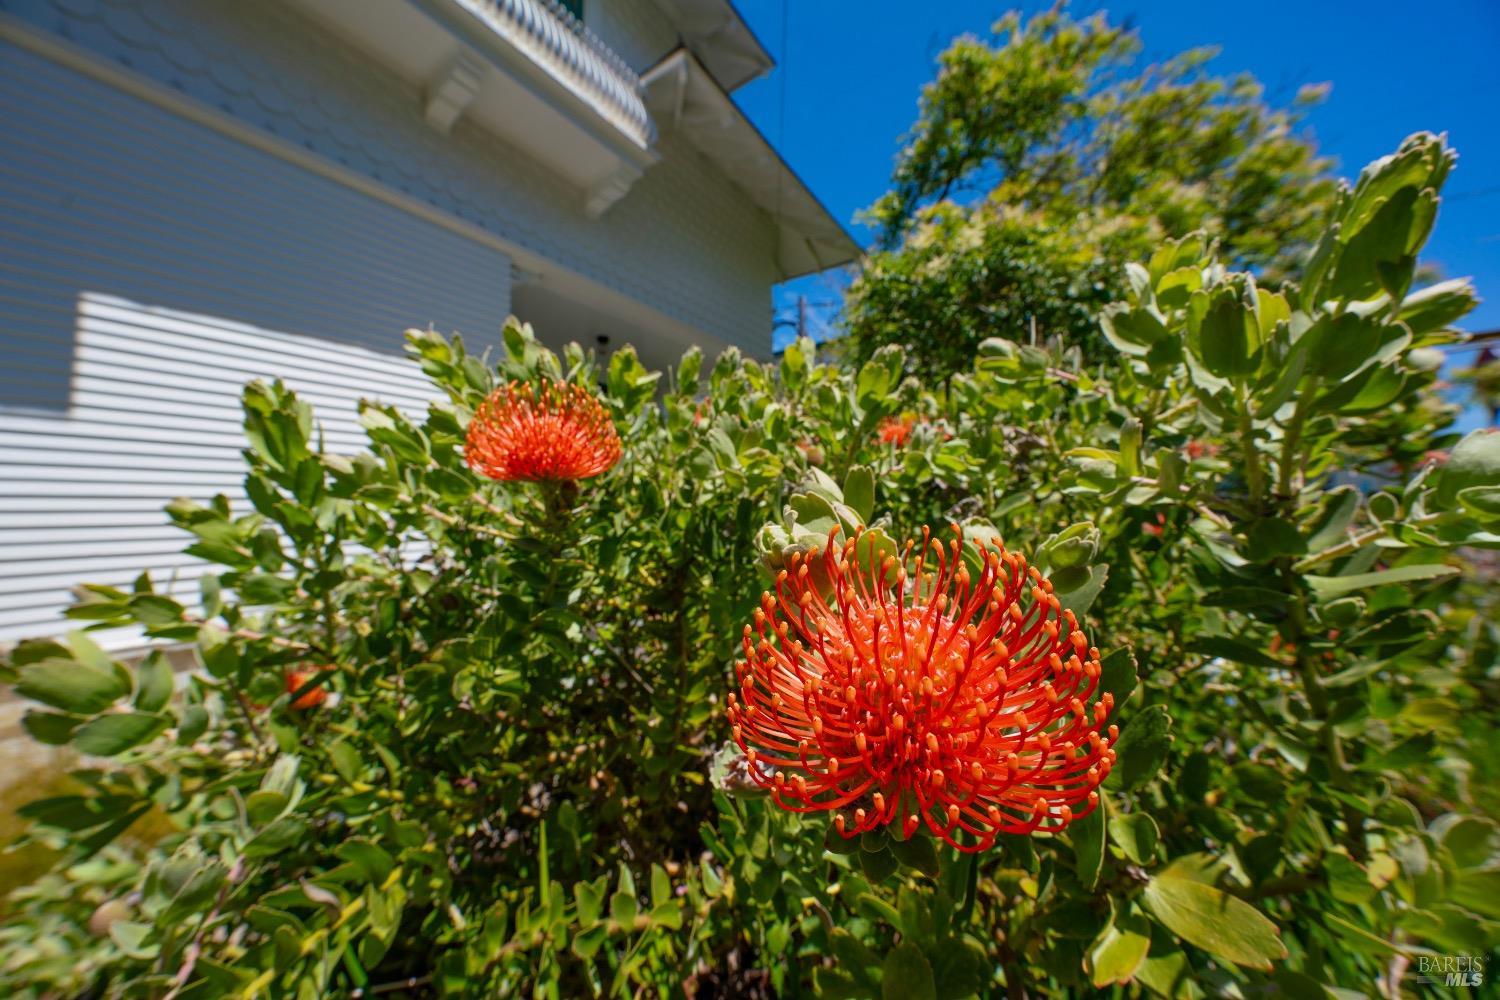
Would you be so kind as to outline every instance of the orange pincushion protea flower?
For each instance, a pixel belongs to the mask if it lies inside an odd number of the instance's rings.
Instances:
[[[916,422],[916,417],[910,413],[899,417],[894,416],[883,418],[877,426],[877,438],[880,443],[892,445],[897,447],[904,446],[909,439]]]
[[[468,427],[465,448],[465,460],[474,471],[493,479],[505,481],[570,481],[598,476],[613,466],[623,454],[620,439],[608,414],[598,399],[583,386],[547,381],[539,392],[529,383],[513,382],[494,391],[479,407]]]
[[[1109,692],[1092,701],[1101,670],[1097,649],[1089,647],[1072,612],[1061,609],[1048,581],[1003,546],[953,539],[946,547],[924,529],[920,549],[909,541],[901,557],[886,556],[877,571],[858,566],[860,533],[839,545],[834,530],[826,548],[793,557],[743,633],[744,659],[735,666],[741,691],[729,697],[728,717],[753,779],[768,789],[778,806],[796,812],[833,811],[835,828],[845,837],[897,823],[907,837],[922,825],[961,851],[987,850],[999,833],[1055,832],[1098,806],[1098,787],[1113,766],[1117,727],[1104,725],[1114,703]],[[964,561],[965,546],[982,567],[976,578]]]
[[[296,669],[287,672],[285,678],[285,689],[288,694],[294,694],[316,677],[322,668]],[[320,686],[309,689],[290,704],[292,708],[298,710],[309,710],[322,704],[328,699],[328,692]]]

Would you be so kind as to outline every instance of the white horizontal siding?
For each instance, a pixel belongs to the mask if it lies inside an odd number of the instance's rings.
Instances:
[[[191,537],[167,524],[162,505],[177,495],[207,501],[221,492],[245,512],[241,389],[250,379],[282,379],[311,405],[329,451],[354,454],[368,443],[356,420],[361,398],[380,399],[420,418],[434,393],[416,365],[401,356],[402,331],[414,325],[462,331],[480,347],[494,343],[509,308],[509,262],[505,255],[118,92],[22,50],[0,43],[0,120],[5,121],[6,153],[0,160],[0,424],[0,642],[69,628],[60,616],[81,581],[126,587],[145,569],[161,588],[190,601],[207,566],[180,553]]]

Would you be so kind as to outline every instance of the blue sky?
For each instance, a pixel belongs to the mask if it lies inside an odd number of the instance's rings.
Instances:
[[[1440,218],[1424,259],[1451,277],[1472,276],[1484,301],[1463,325],[1473,331],[1500,329],[1500,3],[1490,0],[1414,3],[1397,0],[1263,0],[1255,5],[1158,0],[1148,4],[1073,4],[1075,16],[1101,9],[1138,27],[1147,59],[1156,60],[1202,44],[1221,47],[1212,69],[1226,75],[1248,70],[1263,82],[1272,101],[1287,104],[1301,84],[1327,81],[1333,85],[1327,102],[1311,111],[1308,122],[1324,154],[1334,157],[1339,175],[1354,176],[1366,162],[1393,150],[1406,135],[1423,129],[1446,132],[1461,158],[1446,187]],[[965,0],[919,4],[889,0],[736,0],[741,12],[779,64],[773,73],[738,90],[736,100],[816,194],[862,243],[871,236],[852,219],[887,189],[893,158],[916,115],[920,87],[933,76],[936,55],[959,33],[983,33],[1012,3]],[[837,302],[837,282],[816,277],[782,288],[777,301],[785,312],[799,292],[818,304]]]

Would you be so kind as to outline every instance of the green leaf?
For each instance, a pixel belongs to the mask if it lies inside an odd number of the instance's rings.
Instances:
[[[1439,817],[1432,824],[1431,831],[1452,855],[1456,863],[1462,868],[1481,868],[1495,856],[1497,845],[1497,828],[1495,823],[1485,818],[1450,813]]]
[[[128,684],[113,670],[86,664],[80,661],[49,658],[21,666],[14,690],[22,696],[70,713],[87,715],[102,711],[129,693]]]
[[[1437,746],[1437,741],[1434,733],[1426,732],[1411,736],[1383,752],[1369,756],[1358,764],[1360,769],[1372,772],[1382,771],[1403,773],[1415,765],[1427,763]]]
[[[846,837],[841,834],[831,824],[826,828],[823,845],[825,850],[836,855],[846,856],[855,854],[860,848],[860,837]]]
[[[626,929],[632,928],[638,911],[638,904],[636,898],[633,894],[623,891],[618,891],[610,896],[610,914],[615,923]]]
[[[1153,860],[1159,837],[1159,831],[1155,820],[1148,814],[1136,812],[1111,817],[1108,824],[1110,838],[1125,854],[1130,860],[1139,865],[1149,864]]]
[[[155,594],[139,594],[132,597],[129,602],[130,611],[141,624],[147,626],[159,626],[182,622],[184,609],[178,602],[166,596]]]
[[[66,744],[78,727],[85,720],[76,716],[47,712],[40,712],[28,709],[22,717],[22,726],[32,738],[44,744],[58,746]]]
[[[1262,518],[1252,524],[1247,537],[1248,543],[1246,555],[1252,562],[1262,563],[1271,561],[1280,556],[1304,554],[1307,550],[1307,544],[1291,521],[1279,518]]]
[[[796,394],[805,382],[810,359],[815,356],[816,350],[815,344],[810,338],[800,337],[784,349],[781,367],[781,380],[789,393]]]
[[[1319,598],[1327,599],[1355,591],[1392,584],[1444,578],[1461,572],[1457,567],[1441,564],[1416,564],[1396,567],[1374,572],[1332,577],[1308,575],[1305,580]]]
[[[1114,695],[1116,707],[1122,706],[1133,692],[1137,684],[1138,674],[1138,666],[1132,650],[1129,646],[1122,646],[1111,651],[1102,658],[1098,688],[1098,693],[1108,692]]]
[[[1195,333],[1194,342],[1200,359],[1211,374],[1223,378],[1253,374],[1258,364],[1259,325],[1253,313],[1234,288],[1224,288],[1209,296],[1205,311]]]
[[[1239,640],[1222,636],[1204,636],[1193,640],[1186,647],[1187,651],[1194,654],[1227,660],[1266,669],[1280,669],[1283,665],[1265,653]]]
[[[606,940],[608,932],[608,927],[602,923],[576,933],[570,947],[573,953],[583,960],[588,961],[597,953]]]
[[[861,367],[855,379],[855,403],[862,418],[867,419],[892,412],[898,402],[892,395],[897,386],[905,354],[898,348],[888,345],[879,349],[871,360]]]
[[[1109,567],[1106,563],[1090,567],[1087,579],[1080,584],[1066,591],[1059,589],[1054,593],[1063,607],[1072,611],[1081,619],[1093,604],[1102,590],[1107,579]]]
[[[247,858],[273,857],[302,840],[307,834],[307,823],[293,815],[284,815],[259,831],[245,846],[243,850]]]
[[[1410,328],[1415,336],[1445,328],[1475,308],[1479,300],[1469,280],[1462,278],[1440,282],[1405,296],[1401,303],[1398,319]]]
[[[289,801],[288,796],[281,792],[261,789],[251,793],[245,800],[246,814],[252,824],[261,825],[273,820],[284,812]]]
[[[1473,431],[1454,446],[1436,478],[1437,498],[1450,509],[1456,502],[1460,490],[1477,486],[1500,486],[1500,432],[1487,428]]]
[[[1273,962],[1285,958],[1287,954],[1276,925],[1251,905],[1213,886],[1187,878],[1169,877],[1164,874],[1150,880],[1141,898],[1151,915],[1176,936],[1224,961],[1269,971]]]
[[[1147,958],[1136,970],[1136,979],[1148,987],[1157,995],[1175,1000],[1199,1000],[1204,994],[1194,984],[1194,974],[1185,952],[1169,934],[1157,924],[1152,926],[1150,951]]]
[[[913,836],[905,840],[890,840],[888,847],[901,864],[934,878],[939,874],[939,860],[933,840],[919,829]]]
[[[1108,812],[1107,797],[1101,793],[1099,805],[1084,816],[1074,821],[1069,828],[1075,859],[1074,868],[1083,887],[1091,891],[1098,882],[1104,858],[1106,820]]]
[[[1453,901],[1491,920],[1500,920],[1500,869],[1489,869],[1481,871],[1466,871],[1454,881],[1449,891]]]
[[[1317,553],[1347,539],[1347,530],[1358,510],[1360,493],[1351,486],[1342,486],[1328,492],[1325,496],[1321,513],[1312,526],[1307,542],[1307,551]]]
[[[897,858],[888,847],[872,852],[862,848],[859,853],[861,868],[866,878],[874,885],[878,885],[896,873],[899,867]]]
[[[1168,330],[1157,313],[1150,307],[1131,307],[1123,303],[1113,303],[1101,312],[1100,323],[1102,331],[1113,346],[1125,353],[1136,356],[1143,356],[1148,353],[1151,346],[1169,336]]]
[[[137,670],[137,690],[134,704],[136,708],[144,712],[156,712],[163,708],[171,698],[174,685],[174,677],[171,664],[160,650],[154,651],[143,660]]]
[[[1308,357],[1307,372],[1335,383],[1360,369],[1380,349],[1383,336],[1381,324],[1350,311],[1334,319],[1320,318],[1304,335],[1298,346],[1304,346]]]
[[[863,523],[868,524],[873,517],[875,485],[874,475],[869,466],[857,465],[850,469],[846,477],[843,488],[844,503],[859,515]]]
[[[352,839],[339,844],[334,850],[335,856],[360,868],[368,881],[377,884],[383,882],[394,867],[394,861],[388,852],[378,845],[368,840]]]
[[[578,921],[581,925],[586,926],[597,922],[602,914],[606,882],[597,880],[593,882],[578,882],[574,884],[573,891]]]
[[[138,712],[103,715],[85,723],[76,730],[71,741],[73,748],[81,753],[94,756],[112,756],[130,749],[150,739],[167,726],[169,720],[163,716]]]
[[[889,952],[883,965],[882,997],[886,1000],[936,1000],[936,985],[932,967],[924,953],[912,942],[904,941]]]
[[[1096,987],[1129,982],[1145,960],[1150,947],[1150,926],[1147,920],[1132,908],[1125,912],[1119,913],[1090,948],[1089,957],[1091,983]]]
[[[987,963],[984,955],[975,946],[960,938],[946,937],[929,953],[934,975],[939,1000],[963,1000],[982,992],[984,988]]]
[[[1117,762],[1108,779],[1109,785],[1121,791],[1131,791],[1145,784],[1157,775],[1166,759],[1173,739],[1170,733],[1170,719],[1165,706],[1157,704],[1146,707],[1130,721],[1114,745],[1117,755]]]
[[[1371,900],[1377,891],[1376,886],[1371,883],[1365,870],[1353,860],[1342,854],[1331,853],[1324,858],[1324,871],[1330,893],[1335,899],[1345,903],[1362,904]]]

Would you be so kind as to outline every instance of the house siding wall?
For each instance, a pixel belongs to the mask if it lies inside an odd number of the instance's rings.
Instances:
[[[355,414],[359,397],[375,397],[419,413],[433,393],[417,367],[400,357],[402,330],[413,325],[461,330],[480,345],[495,344],[510,304],[510,261],[507,255],[121,92],[27,51],[0,42],[0,119],[5,122],[6,150],[0,168],[0,394],[0,641],[59,631],[70,588],[81,581],[126,585],[143,567],[181,594],[194,591],[199,570],[180,554],[185,538],[166,524],[161,505],[178,494],[205,500],[223,491],[243,510],[239,390],[249,378],[281,378],[313,404],[330,448],[352,454],[364,445]]]
[[[687,144],[663,139],[658,163],[600,220],[586,217],[583,194],[510,146],[462,119],[448,137],[424,123],[418,89],[380,68],[300,13],[271,0],[0,0],[2,10],[223,112],[556,262],[571,271],[760,357],[770,353],[771,287],[775,282],[775,231],[769,216]],[[615,6],[595,0],[586,17],[633,64],[643,63],[669,39],[659,13],[635,0]]]

